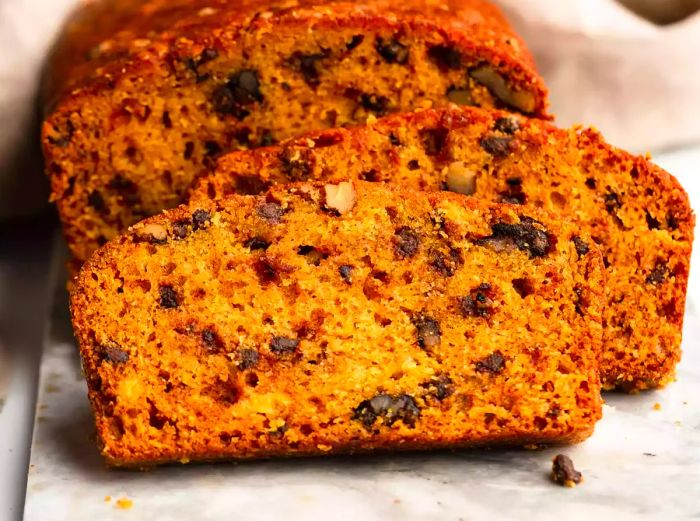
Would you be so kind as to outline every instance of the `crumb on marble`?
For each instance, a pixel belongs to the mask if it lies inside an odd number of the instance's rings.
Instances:
[[[110,497],[112,496],[108,495],[104,497],[104,501],[106,502],[110,502],[112,498]]]
[[[655,457],[656,455],[656,454],[648,452],[644,452],[643,454],[644,456]]]
[[[116,507],[120,509],[125,510],[132,508],[133,504],[133,500],[126,498],[121,498],[116,501]]]
[[[653,409],[657,411],[660,410],[661,410],[662,407],[660,403],[658,402],[657,402],[653,405]]]
[[[553,460],[551,478],[556,483],[566,487],[571,488],[582,482],[583,478],[582,474],[574,468],[573,461],[567,456],[559,453]]]

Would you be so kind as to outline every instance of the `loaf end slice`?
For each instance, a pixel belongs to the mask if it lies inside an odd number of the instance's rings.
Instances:
[[[577,251],[578,229],[546,219],[534,210],[482,202],[455,194],[409,192],[367,182],[276,187],[261,196],[238,196],[181,207],[144,221],[97,252],[83,267],[71,296],[72,319],[83,362],[102,452],[112,466],[146,466],[166,462],[497,445],[568,443],[587,438],[602,413],[597,361],[600,352],[604,273],[599,250]]]
[[[644,157],[636,156],[608,145],[596,130],[583,128],[561,129],[542,121],[520,118],[498,111],[462,107],[389,116],[362,127],[328,130],[266,149],[229,154],[220,159],[216,175],[200,178],[193,189],[193,198],[211,198],[292,180],[289,164],[305,170],[308,178],[335,181],[347,178],[396,183],[407,188],[427,190],[452,190],[490,201],[542,208],[569,220],[600,245],[608,272],[604,318],[604,349],[601,371],[605,387],[633,391],[661,386],[673,380],[680,354],[681,336],[695,220],[687,195],[676,179]],[[591,246],[580,241],[582,251]]]

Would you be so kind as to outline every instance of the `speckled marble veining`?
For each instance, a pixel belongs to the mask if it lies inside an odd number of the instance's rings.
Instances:
[[[684,354],[676,382],[662,390],[633,395],[607,393],[604,415],[591,439],[577,446],[543,450],[488,450],[373,456],[320,458],[261,462],[163,467],[147,472],[107,470],[97,452],[85,387],[71,334],[64,291],[59,284],[41,368],[41,379],[25,509],[26,521],[161,520],[204,520],[269,521],[302,519],[306,521],[343,519],[368,521],[392,519],[430,521],[473,520],[651,520],[700,519],[700,293],[698,289],[699,265],[692,268],[684,337]],[[586,481],[572,490],[554,485],[549,479],[552,458],[558,451],[570,455]],[[689,192],[700,195],[700,182],[689,178],[680,180],[699,189]]]

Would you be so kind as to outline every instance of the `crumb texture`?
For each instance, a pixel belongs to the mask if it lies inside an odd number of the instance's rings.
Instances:
[[[488,203],[454,194],[402,192],[385,185],[357,182],[334,186],[305,184],[274,188],[261,196],[240,196],[182,206],[141,223],[97,252],[82,270],[71,297],[73,323],[80,346],[103,454],[114,465],[135,466],[177,461],[506,444],[573,442],[588,436],[601,413],[597,360],[601,345],[602,259],[594,245],[584,254],[577,253],[574,227],[546,219],[533,209]]]
[[[143,218],[179,204],[194,176],[209,168],[217,156],[229,150],[269,145],[308,131],[359,123],[390,113],[453,103],[501,108],[546,118],[546,91],[524,44],[511,30],[498,10],[482,0],[365,0],[358,2],[331,0],[232,0],[102,0],[84,3],[67,25],[48,69],[43,145],[52,191],[72,254],[81,263],[100,245]],[[307,175],[302,157],[288,156],[286,166],[289,176],[300,181]]]
[[[576,252],[584,256],[595,244],[601,249],[607,271],[604,346],[600,370],[605,386],[633,390],[662,386],[672,380],[679,357],[690,258],[695,222],[686,193],[674,178],[644,157],[637,157],[607,145],[598,133],[590,129],[561,130],[546,122],[513,116],[502,112],[463,107],[389,116],[368,126],[331,130],[294,140],[277,147],[227,155],[220,159],[216,175],[199,179],[191,197],[207,199],[241,191],[247,186],[265,186],[291,180],[284,167],[284,158],[293,155],[307,164],[308,178],[328,180],[355,179],[395,183],[407,188],[426,190],[451,190],[485,200],[538,208],[565,217],[593,239],[575,238]],[[524,231],[521,240],[530,240]]]

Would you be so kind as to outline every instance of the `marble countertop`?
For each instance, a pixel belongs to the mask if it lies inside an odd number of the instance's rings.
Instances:
[[[684,333],[684,357],[678,372],[678,381],[662,390],[635,395],[607,394],[604,415],[591,439],[577,446],[539,451],[515,450],[487,450],[375,456],[319,458],[233,464],[171,466],[143,473],[107,470],[95,448],[91,418],[68,321],[64,291],[57,285],[42,358],[24,516],[26,521],[51,520],[165,520],[218,519],[257,520],[287,519],[324,520],[332,519],[473,520],[490,519],[585,520],[615,520],[700,519],[700,268],[694,256]],[[694,208],[700,208],[700,177],[695,171],[700,162],[700,149],[659,156],[656,161],[676,175],[689,191]],[[572,490],[556,486],[549,479],[552,458],[558,451],[570,455],[586,481]]]

